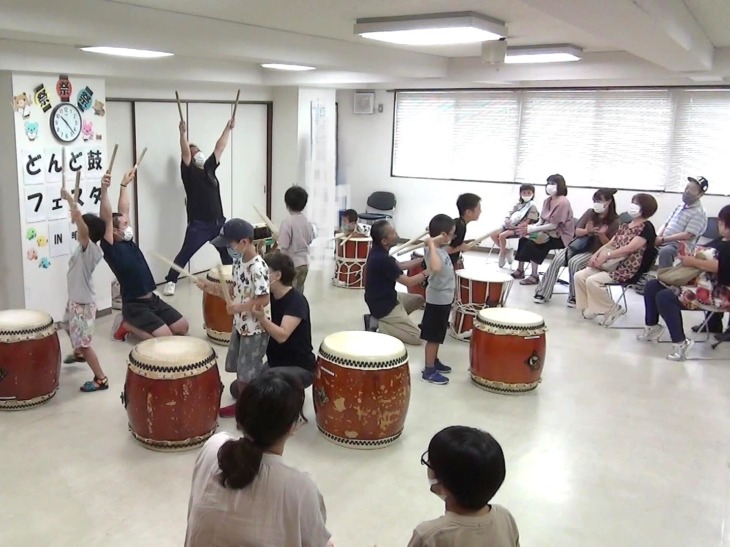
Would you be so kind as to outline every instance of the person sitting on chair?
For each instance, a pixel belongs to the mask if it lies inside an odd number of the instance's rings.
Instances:
[[[358,214],[356,210],[352,209],[346,209],[342,215],[341,220],[341,230],[346,235],[354,233],[355,235],[359,234],[369,236],[370,234],[371,226],[370,225],[358,222]]]
[[[365,266],[365,300],[371,314],[365,316],[365,330],[375,330],[377,323],[379,332],[393,336],[410,345],[420,345],[420,328],[408,317],[412,312],[424,307],[425,299],[420,295],[397,292],[395,286],[396,281],[407,287],[419,285],[427,279],[428,273],[424,271],[414,276],[409,277],[402,272],[420,264],[424,260],[420,258],[400,263],[388,252],[397,243],[398,235],[389,220],[379,220],[374,223],[371,230],[372,248],[368,255]]]

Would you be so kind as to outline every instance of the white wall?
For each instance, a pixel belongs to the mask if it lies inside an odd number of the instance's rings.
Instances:
[[[499,226],[509,209],[519,197],[517,185],[473,182],[396,178],[390,176],[394,101],[393,92],[376,91],[376,105],[383,104],[383,112],[370,115],[352,115],[353,90],[342,90],[337,93],[339,108],[339,182],[346,185],[351,197],[348,206],[364,212],[367,198],[373,192],[379,190],[393,191],[398,201],[394,220],[400,236],[411,238],[423,231],[432,217],[439,213],[457,216],[455,203],[459,193],[472,192],[482,197],[482,219],[468,226],[468,237],[479,237]],[[594,189],[571,187],[568,179],[570,201],[577,217],[591,205]],[[679,194],[655,194],[660,207],[653,220],[657,227],[668,217],[679,200]],[[727,197],[709,196],[703,200],[709,216],[715,216],[722,207],[730,202]],[[619,210],[625,210],[635,192],[621,191],[615,196]],[[543,189],[538,189],[537,198],[540,204],[545,196]],[[545,165],[545,177],[553,173],[551,166]],[[537,186],[544,184],[544,179],[532,182]]]

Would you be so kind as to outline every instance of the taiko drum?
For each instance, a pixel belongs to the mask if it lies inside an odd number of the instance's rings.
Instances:
[[[385,447],[397,440],[402,434],[410,400],[410,377],[407,351],[401,341],[388,335],[370,332],[340,332],[326,337],[319,348],[317,366],[313,386],[313,397],[317,426],[326,438],[337,444],[351,448],[370,449]]]
[[[160,451],[185,450],[195,448],[205,442],[216,430],[222,389],[215,351],[206,341],[190,337],[165,337],[141,342],[129,354],[125,386],[121,398],[128,415],[129,428],[134,438],[147,448]]]
[[[233,316],[228,313],[226,309],[226,303],[221,297],[204,291],[203,296],[203,311],[204,325],[208,338],[214,343],[227,346],[230,342],[230,338],[233,326]],[[232,276],[232,265],[225,265],[220,268],[227,286],[232,287],[233,283]],[[206,274],[206,279],[211,282],[220,283],[220,277],[218,272],[218,268],[213,268]]]
[[[410,277],[417,275],[426,269],[426,265],[424,259],[424,251],[422,247],[421,249],[415,249],[411,255],[411,260],[421,259],[421,262],[407,271],[407,276]],[[408,293],[422,295],[425,299],[425,292],[426,282],[421,284],[410,286],[407,289]]]
[[[0,310],[0,410],[22,410],[45,403],[55,395],[58,389],[61,364],[60,345],[53,318],[45,312],[32,310]]]
[[[372,241],[371,238],[364,236],[354,236],[346,240],[335,240],[336,251],[335,270],[333,280],[333,284],[339,287],[355,289],[362,289],[365,285],[365,265]]]
[[[472,381],[478,386],[487,390],[504,393],[532,391],[540,384],[546,354],[546,328],[543,318],[538,314],[522,310],[506,308],[492,308],[480,311],[476,318],[470,342],[470,373]]]
[[[456,270],[457,282],[457,291],[450,331],[453,337],[463,340],[468,340],[473,328],[474,319],[481,309],[505,306],[512,285],[513,279],[508,275],[502,273],[476,268]]]

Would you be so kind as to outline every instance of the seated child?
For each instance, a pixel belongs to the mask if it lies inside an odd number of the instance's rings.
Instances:
[[[341,219],[341,231],[346,235],[355,232],[355,235],[359,234],[370,235],[370,225],[357,222],[359,217],[357,211],[353,209],[349,209],[343,212]]]
[[[511,264],[513,260],[512,251],[507,249],[506,242],[509,238],[516,237],[515,229],[522,224],[535,224],[540,218],[540,214],[533,202],[535,193],[535,187],[531,184],[522,184],[520,187],[520,199],[512,209],[501,227],[490,234],[491,239],[494,243],[499,245],[499,267],[503,267],[507,263]]]
[[[519,535],[516,523],[510,512],[502,506],[489,503],[504,481],[506,470],[504,455],[501,446],[490,434],[474,428],[462,426],[451,426],[442,430],[431,439],[427,452],[421,457],[421,463],[426,466],[431,491],[445,501],[446,514],[435,520],[423,522],[416,527],[408,547],[519,547]]]

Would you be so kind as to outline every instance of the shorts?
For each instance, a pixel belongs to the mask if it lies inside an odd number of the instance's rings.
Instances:
[[[242,336],[235,328],[231,334],[231,337],[225,364],[225,368],[226,372],[236,372],[238,382],[249,383],[265,371],[264,358],[266,354],[269,338],[268,333],[259,333],[251,335]]]
[[[67,307],[64,318],[64,322],[70,338],[73,349],[86,348],[90,348],[93,334],[97,308],[95,303],[85,304],[80,304],[69,301]]]
[[[452,304],[444,305],[439,305],[427,303],[426,304],[421,324],[421,333],[420,338],[428,342],[441,344],[444,342],[449,323],[449,318],[452,308]]]
[[[149,299],[139,299],[123,302],[122,307],[122,315],[124,320],[134,327],[150,334],[165,325],[170,326],[182,319],[182,315],[154,293]]]

